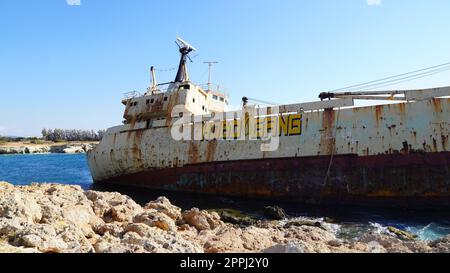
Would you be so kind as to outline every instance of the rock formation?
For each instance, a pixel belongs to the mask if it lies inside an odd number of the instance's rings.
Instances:
[[[0,147],[0,154],[34,154],[55,153],[62,153],[71,154],[86,153],[94,148],[96,144],[88,143],[82,144],[74,144],[52,145],[28,145],[8,146]]]
[[[450,237],[429,243],[410,238],[406,240],[385,234],[369,233],[353,241],[340,240],[329,223],[318,224],[314,219],[296,219],[277,221],[256,221],[251,226],[237,225],[223,222],[218,213],[195,208],[184,211],[172,204],[167,198],[161,197],[142,207],[127,196],[117,193],[90,191],[84,191],[78,186],[73,186],[54,184],[33,184],[29,186],[14,186],[5,182],[0,182],[0,252],[51,253],[159,253],[167,252],[174,253],[262,252],[273,253],[373,252],[450,252]]]

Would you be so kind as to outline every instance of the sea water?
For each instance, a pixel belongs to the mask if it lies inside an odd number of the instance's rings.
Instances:
[[[284,203],[262,200],[252,200],[241,198],[233,198],[218,196],[208,196],[140,189],[121,187],[100,187],[93,184],[87,162],[86,154],[39,154],[37,155],[0,155],[0,181],[6,181],[16,185],[25,185],[33,183],[56,183],[78,185],[85,189],[89,189],[109,191],[117,191],[130,196],[140,204],[144,204],[161,196],[166,196],[175,204],[185,209],[196,207],[203,209],[231,208],[242,211],[256,218],[262,217],[262,209],[266,206],[277,205],[285,209],[291,217],[313,217],[319,220],[327,219],[337,225],[336,231],[340,237],[348,239],[357,238],[369,230],[381,233],[387,233],[387,226],[393,226],[418,235],[420,239],[428,241],[438,239],[450,234],[450,211],[432,212],[396,210],[341,206],[326,207],[301,205],[301,204]]]
[[[16,185],[26,185],[34,182],[47,183],[75,184],[81,186],[85,189],[89,188],[92,184],[92,178],[87,163],[86,155],[82,154],[34,154],[32,155],[0,155],[0,181],[6,181]]]

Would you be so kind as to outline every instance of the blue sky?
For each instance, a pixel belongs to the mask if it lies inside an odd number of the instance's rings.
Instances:
[[[212,60],[221,62],[215,68],[213,80],[224,88],[231,97],[233,104],[239,104],[242,95],[280,103],[291,103],[316,100],[319,92],[380,78],[450,61],[450,0],[382,0],[379,5],[367,4],[378,0],[244,0],[193,0],[189,1],[161,0],[81,0],[80,5],[67,5],[77,0],[1,0],[0,5],[0,135],[39,135],[42,127],[100,129],[120,124],[123,108],[120,102],[123,93],[134,90],[143,91],[149,84],[149,67],[153,65],[162,70],[176,67],[179,58],[174,41],[177,34],[198,48],[198,55],[190,66],[191,78],[195,83],[207,82],[207,67],[202,61]],[[399,85],[392,88],[415,88],[450,85],[450,72]],[[156,73],[160,82],[173,80],[175,71]]]

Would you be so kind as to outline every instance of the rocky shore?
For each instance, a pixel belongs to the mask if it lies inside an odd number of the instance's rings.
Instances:
[[[63,144],[41,145],[26,145],[28,144],[18,145],[0,146],[0,154],[33,154],[56,153],[64,153],[69,154],[86,153],[91,150],[95,147],[95,143],[78,143],[74,144]]]
[[[165,253],[224,253],[228,252],[249,253],[336,253],[359,252],[375,253],[398,252],[406,253],[425,252],[450,252],[450,237],[432,242],[420,241],[401,233],[381,234],[372,231],[350,241],[337,238],[338,226],[314,219],[302,218],[265,221],[248,220],[225,211],[207,211],[194,208],[185,211],[174,205],[167,198],[161,197],[142,206],[123,194],[81,190],[80,186],[72,186],[53,184],[35,184],[28,186],[15,186],[5,182],[0,182],[0,252],[75,253]]]

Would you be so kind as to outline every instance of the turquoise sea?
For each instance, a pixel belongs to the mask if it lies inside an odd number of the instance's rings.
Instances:
[[[104,188],[93,185],[91,176],[88,168],[86,156],[82,154],[71,155],[65,154],[41,154],[39,155],[0,155],[0,181],[6,181],[18,185],[25,185],[35,182],[42,183],[46,182],[51,183],[74,184],[79,185],[85,189],[90,189],[110,191],[117,191],[130,196],[139,203],[144,204],[161,196],[166,196],[175,204],[185,209],[196,207],[203,209],[220,208],[230,208],[243,211],[255,217],[261,217],[261,211],[264,206],[273,205],[278,205],[285,209],[290,216],[297,217],[303,216],[332,219],[339,227],[339,236],[353,238],[369,230],[374,230],[385,233],[387,226],[393,226],[417,234],[422,240],[434,240],[450,234],[450,211],[430,212],[347,207],[323,207],[299,205],[295,204],[214,196],[207,196],[192,194],[186,194],[119,187],[112,187]]]

